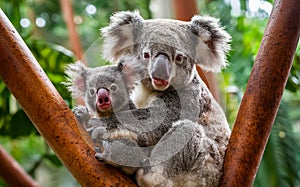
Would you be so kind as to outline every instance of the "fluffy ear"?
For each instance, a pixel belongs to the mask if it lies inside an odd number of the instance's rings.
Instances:
[[[118,63],[118,67],[121,72],[123,73],[124,77],[123,77],[128,87],[132,87],[136,82],[141,80],[145,78],[144,76],[147,75],[147,71],[146,67],[142,66],[140,66],[140,62],[137,62],[137,58],[132,56],[126,55],[121,57]]]
[[[205,71],[220,72],[221,68],[225,67],[227,62],[226,57],[227,53],[230,49],[229,41],[231,41],[231,37],[224,29],[220,24],[218,19],[211,17],[207,16],[201,17],[203,16],[194,16],[191,21],[191,27],[192,31],[197,37],[199,42],[196,47],[196,63],[200,65]]]
[[[129,11],[121,11],[123,12],[118,12],[111,16],[109,26],[105,27],[101,29],[102,35],[104,39],[103,50],[103,57],[110,61],[117,61],[120,56],[125,54],[129,54],[133,49],[135,43],[134,39],[136,39],[137,31],[143,27],[143,19],[140,15],[138,11],[131,12]]]
[[[79,61],[74,64],[69,64],[66,68],[65,73],[67,77],[67,82],[64,83],[68,89],[70,91],[73,98],[79,97],[83,97],[85,95],[86,87],[86,67]]]

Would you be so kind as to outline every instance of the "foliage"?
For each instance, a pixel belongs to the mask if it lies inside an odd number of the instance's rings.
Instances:
[[[297,156],[300,152],[300,148],[296,141],[295,136],[293,132],[292,120],[288,112],[288,105],[284,100],[281,104],[274,126],[267,145],[265,151],[260,168],[259,172],[257,173],[256,182],[254,186],[266,186],[279,187],[298,186],[300,178],[299,173],[299,164],[295,164],[299,162]]]
[[[300,73],[300,44],[296,52],[295,57],[286,88],[286,92],[280,107],[272,130],[266,148],[254,185],[255,187],[264,186],[269,186],[273,187],[280,186],[297,186],[300,184],[299,139],[296,138],[299,133],[299,123],[300,119],[299,104],[299,99]],[[236,116],[239,104],[241,100],[241,96],[247,84],[255,58],[259,48],[261,40],[267,20],[257,17],[247,17],[247,4],[241,0],[241,12],[239,16],[227,16],[230,11],[231,7],[230,3],[226,4],[226,1],[210,1],[204,5],[202,10],[203,14],[211,14],[217,17],[220,17],[222,22],[233,37],[232,44],[232,50],[229,59],[230,65],[223,73],[225,84],[225,89],[230,92],[226,96],[226,112],[229,121],[232,125]]]

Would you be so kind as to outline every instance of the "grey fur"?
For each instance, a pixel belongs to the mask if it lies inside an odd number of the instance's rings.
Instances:
[[[102,34],[104,38],[103,54],[106,59],[114,61],[124,54],[132,54],[140,55],[143,48],[150,48],[154,50],[153,53],[156,53],[169,46],[169,48],[165,50],[173,55],[178,50],[195,60],[203,69],[210,71],[220,71],[222,67],[226,66],[226,54],[230,48],[228,42],[230,42],[231,38],[229,34],[223,30],[219,23],[219,20],[215,18],[207,16],[194,16],[190,22],[185,22],[176,20],[164,19],[160,19],[144,20],[137,11],[133,12],[126,11],[124,12],[116,12],[111,18],[111,22],[109,26],[102,29]]]
[[[112,16],[110,25],[102,29],[102,34],[104,38],[103,54],[107,59],[115,61],[124,56],[129,54],[136,57],[136,63],[129,64],[134,67],[142,67],[149,72],[144,74],[144,78],[136,88],[131,96],[136,106],[147,108],[122,112],[116,117],[101,119],[94,123],[101,124],[119,124],[136,127],[138,137],[137,141],[140,146],[153,146],[151,153],[137,173],[137,182],[141,186],[218,186],[221,175],[224,156],[230,134],[230,130],[224,113],[211,94],[206,86],[197,74],[195,68],[195,64],[199,64],[204,70],[217,72],[226,66],[226,54],[230,48],[229,43],[231,38],[223,29],[216,18],[198,16],[194,16],[190,22],[162,19],[144,20],[137,11],[133,12],[117,12]],[[156,87],[153,83],[154,77],[150,77],[154,62],[159,54],[167,56],[172,67],[168,86],[163,88]],[[144,122],[146,126],[153,125],[150,131],[138,130]],[[147,120],[146,109],[151,111],[152,118]],[[133,121],[130,115],[142,120]],[[184,59],[177,58],[179,53]]]
[[[67,81],[65,84],[74,98],[79,97],[84,97],[84,100],[87,107],[83,106],[78,106],[73,109],[73,112],[79,125],[83,126],[84,128],[91,136],[97,151],[95,157],[102,161],[105,157],[105,161],[113,160],[117,161],[121,157],[115,158],[116,152],[117,149],[119,155],[128,162],[134,162],[131,160],[127,160],[134,157],[129,154],[139,155],[143,156],[137,146],[136,139],[136,135],[128,131],[124,128],[119,128],[113,124],[102,126],[97,124],[97,126],[93,125],[93,120],[97,119],[97,117],[112,116],[117,112],[135,109],[134,105],[129,97],[129,92],[136,76],[133,76],[134,72],[123,66],[123,62],[121,59],[118,65],[103,66],[95,68],[87,68],[82,63],[78,62],[74,64],[70,64],[66,69]],[[112,101],[110,110],[104,112],[97,110],[96,101],[97,100],[96,93],[99,88],[104,88],[108,90]],[[137,167],[126,167],[122,165],[120,168],[128,174],[132,174],[136,171]],[[128,147],[132,149],[123,150],[123,154],[117,146]],[[117,89],[115,90],[111,90],[113,85]],[[110,163],[116,166],[121,166],[116,164],[112,162]],[[132,60],[132,58],[127,58],[127,60]]]
[[[96,100],[95,96],[96,92],[99,88],[107,88],[110,92],[112,100],[112,109],[116,111],[127,110],[131,109],[135,107],[129,98],[130,87],[134,84],[135,80],[134,72],[129,72],[127,67],[124,71],[122,60],[120,60],[120,64],[116,65],[103,66],[95,68],[89,68],[85,67],[82,63],[78,62],[74,64],[70,64],[66,69],[67,81],[65,84],[70,92],[73,98],[83,97],[88,109],[94,116],[98,116],[102,117],[106,115],[98,111],[95,104]],[[112,92],[111,88],[112,86],[116,86],[117,90]],[[110,110],[107,115],[113,114],[114,111]],[[127,61],[132,59],[128,57]]]

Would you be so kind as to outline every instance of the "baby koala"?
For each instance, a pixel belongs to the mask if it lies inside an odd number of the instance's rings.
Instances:
[[[66,84],[68,89],[71,93],[73,98],[83,97],[86,106],[78,106],[73,109],[73,112],[79,125],[81,125],[88,133],[93,141],[93,145],[97,153],[95,156],[98,160],[107,162],[110,164],[120,167],[126,174],[132,174],[136,171],[136,167],[131,167],[134,165],[138,166],[138,164],[132,164],[142,159],[143,155],[137,144],[137,134],[123,127],[121,128],[116,124],[111,124],[104,126],[92,121],[100,117],[102,118],[109,117],[121,111],[136,109],[129,96],[129,95],[135,81],[134,72],[130,70],[123,65],[123,60],[120,60],[117,65],[111,65],[92,68],[88,68],[79,62],[67,66],[66,73],[68,80]]]

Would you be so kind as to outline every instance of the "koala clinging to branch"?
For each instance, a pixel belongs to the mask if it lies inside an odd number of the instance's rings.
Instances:
[[[110,25],[101,30],[104,38],[103,55],[109,60],[115,61],[127,54],[137,57],[135,63],[131,63],[127,66],[138,67],[144,67],[146,73],[143,73],[143,78],[132,94],[132,98],[137,107],[150,108],[160,112],[152,113],[152,130],[147,123],[147,128],[143,129],[136,119],[121,116],[128,116],[128,111],[121,112],[117,120],[114,116],[99,120],[97,123],[110,124],[118,123],[129,124],[141,130],[137,137],[137,141],[140,146],[153,146],[148,159],[144,160],[143,165],[137,172],[137,181],[140,186],[218,186],[221,175],[224,156],[230,134],[230,130],[224,113],[196,72],[195,65],[200,65],[204,70],[217,72],[226,65],[226,54],[230,48],[229,43],[231,38],[220,25],[217,19],[209,17],[194,16],[190,22],[162,19],[145,20],[136,12],[118,12],[111,17]]]
[[[79,123],[90,135],[97,152],[95,156],[102,160],[105,158],[105,161],[114,161],[113,165],[117,166],[121,166],[122,170],[129,174],[136,172],[137,167],[127,167],[119,163],[121,162],[132,163],[133,161],[127,160],[134,158],[134,162],[138,160],[137,156],[144,156],[136,141],[136,133],[125,128],[116,126],[116,124],[110,124],[106,126],[97,125],[93,127],[92,122],[88,123],[91,115],[93,120],[98,117],[103,117],[112,116],[116,113],[125,110],[132,110],[136,108],[129,97],[129,92],[135,80],[134,72],[131,71],[123,65],[122,59],[117,65],[103,66],[95,68],[88,68],[79,62],[68,65],[66,72],[68,79],[67,85],[69,90],[74,98],[79,97],[84,97],[84,100],[87,107],[83,106],[78,106],[73,109],[76,118]],[[113,158],[107,158],[116,155],[122,160],[118,161]],[[97,148],[106,148],[103,153]],[[118,149],[118,145],[128,149]],[[108,152],[106,147],[112,147]],[[128,60],[132,60],[132,58],[125,58]],[[132,156],[129,154],[135,154]],[[113,149],[117,151],[116,153]]]

